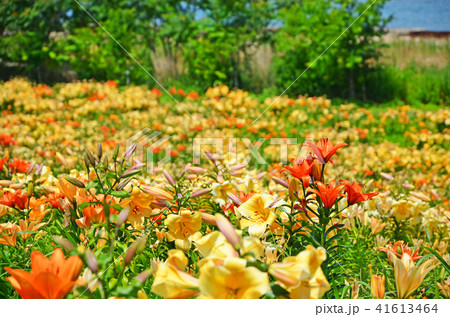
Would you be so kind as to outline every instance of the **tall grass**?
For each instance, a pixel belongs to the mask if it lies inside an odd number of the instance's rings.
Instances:
[[[411,105],[418,104],[448,104],[450,96],[450,66],[440,69],[436,67],[426,67],[415,64],[411,64],[402,69],[395,65],[379,65],[369,76],[368,98],[378,102],[385,102],[394,100],[398,100]]]

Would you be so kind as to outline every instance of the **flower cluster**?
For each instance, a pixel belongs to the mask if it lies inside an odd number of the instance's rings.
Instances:
[[[449,183],[447,157],[448,123],[448,110],[424,111],[405,106],[380,113],[350,105],[334,106],[326,97],[277,98],[269,118],[264,116],[252,125],[260,110],[276,99],[268,99],[263,103],[242,90],[231,90],[223,85],[210,88],[204,95],[173,88],[171,92],[199,124],[193,125],[190,117],[162,101],[161,91],[132,86],[120,90],[114,82],[101,83],[91,82],[63,84],[54,87],[34,86],[21,78],[0,84],[0,101],[4,115],[0,120],[0,256],[5,269],[0,268],[0,297],[45,298],[413,298],[448,297],[450,221],[448,194]],[[231,154],[215,153],[213,147],[207,147],[201,161],[191,160],[189,153],[192,149],[189,139],[197,137],[238,137],[251,139],[252,146],[260,148],[269,164],[261,167],[250,162],[238,163],[248,155],[241,148]],[[172,137],[165,145],[121,146],[134,131],[144,129],[149,126]],[[295,148],[286,147],[291,163],[281,163],[274,145],[264,144],[269,138],[297,136],[309,137]],[[146,150],[156,156],[169,152],[173,161],[150,171],[140,152]],[[392,121],[396,123],[405,144],[386,141]],[[432,133],[422,139],[412,123]],[[424,127],[417,121],[427,119]]]

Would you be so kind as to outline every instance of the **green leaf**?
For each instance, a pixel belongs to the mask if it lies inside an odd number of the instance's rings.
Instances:
[[[289,292],[285,289],[279,285],[275,284],[271,285],[271,286],[273,294],[277,297],[282,297],[289,298]]]
[[[443,265],[448,273],[450,273],[450,265],[448,264],[447,263],[437,251],[431,248],[423,246],[422,248],[426,249],[427,250],[433,254]]]
[[[111,195],[119,198],[127,198],[131,196],[131,194],[123,190],[121,191],[113,191],[112,190]]]
[[[33,231],[27,230],[25,231],[18,231],[17,233],[21,235],[27,234],[31,234],[38,233],[38,231]]]
[[[94,205],[99,203],[97,202],[84,202],[79,205],[79,209],[83,209],[91,205]]]

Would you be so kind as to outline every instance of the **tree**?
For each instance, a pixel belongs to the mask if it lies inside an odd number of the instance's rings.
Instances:
[[[386,0],[373,1],[347,0],[326,0],[322,1],[304,0],[300,3],[290,3],[280,10],[279,17],[283,24],[275,38],[275,47],[278,57],[275,61],[274,66],[278,85],[281,89],[285,89],[304,71],[310,67],[290,88],[290,93],[319,95],[328,92],[330,96],[351,97],[356,97],[356,87],[360,87],[363,94],[365,85],[365,74],[369,67],[369,61],[378,58],[377,51],[382,42],[377,39],[384,33],[384,27],[388,20],[381,17],[381,10]],[[327,50],[321,57],[317,59],[325,50]],[[371,7],[364,12],[372,2]]]

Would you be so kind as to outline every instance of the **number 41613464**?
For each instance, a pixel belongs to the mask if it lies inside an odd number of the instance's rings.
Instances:
[[[416,312],[423,313],[437,313],[438,309],[437,304],[431,305],[433,304],[416,304],[418,305],[412,304],[379,304],[376,308],[376,309],[379,313],[383,313],[387,314],[392,313],[412,313]]]

